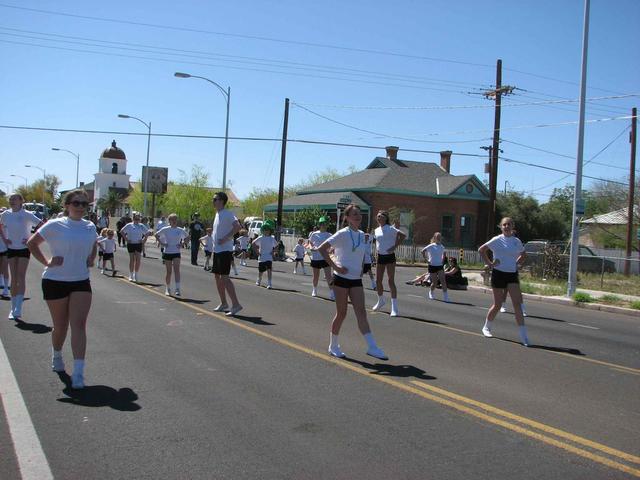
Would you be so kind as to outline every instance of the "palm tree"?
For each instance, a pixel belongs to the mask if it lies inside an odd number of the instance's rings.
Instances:
[[[124,196],[120,192],[113,190],[109,190],[107,196],[100,198],[96,203],[96,207],[101,210],[111,212],[109,213],[114,214],[122,205],[123,200]]]

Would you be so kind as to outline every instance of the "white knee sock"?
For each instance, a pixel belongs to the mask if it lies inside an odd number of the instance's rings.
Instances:
[[[20,313],[21,313],[24,296],[25,295],[21,294],[15,296],[16,299],[15,312]]]
[[[337,347],[339,344],[338,337],[339,336],[332,333],[330,335],[330,348]]]
[[[61,350],[57,351],[52,348],[52,357],[55,358],[62,358],[62,352]]]
[[[491,331],[492,322],[487,318],[486,317],[485,323],[483,328],[489,328]]]
[[[85,360],[83,359],[74,359],[74,364],[73,375],[83,375],[84,373]]]

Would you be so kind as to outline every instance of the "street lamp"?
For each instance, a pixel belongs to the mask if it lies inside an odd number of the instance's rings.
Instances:
[[[19,175],[14,174],[10,174],[11,177],[15,177],[23,179],[24,183],[24,187],[26,190],[27,186],[27,181],[28,181],[27,177],[26,177]]]
[[[80,155],[73,152],[69,150],[58,148],[52,147],[51,150],[56,151],[62,151],[67,152],[74,156],[76,159],[76,190],[79,186],[79,169]]]
[[[224,88],[214,81],[207,78],[180,72],[175,72],[174,76],[178,78],[196,78],[204,80],[216,86],[221,93],[225,97],[226,103],[226,116],[225,139],[224,154],[223,171],[222,190],[225,191],[226,189],[227,157],[228,147],[229,114],[230,106],[230,88],[229,86],[225,92]]]
[[[46,214],[45,200],[46,186],[46,173],[45,169],[42,168],[34,165],[25,165],[25,167],[30,168],[35,168],[43,172],[43,196],[42,200],[43,208]]]
[[[147,195],[148,187],[149,165],[149,152],[150,148],[151,128],[151,122],[147,123],[140,119],[136,117],[122,114],[118,114],[118,118],[129,119],[133,119],[138,121],[144,125],[148,128],[148,140],[147,147],[146,164],[146,168],[144,177],[143,182],[144,186],[143,199],[143,208],[144,216],[148,215],[147,214]]]

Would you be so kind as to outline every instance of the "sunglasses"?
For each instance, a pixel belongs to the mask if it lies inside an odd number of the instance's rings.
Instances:
[[[81,207],[85,208],[88,207],[89,203],[90,202],[85,201],[81,201],[75,200],[70,202],[69,203],[69,204],[76,208]]]

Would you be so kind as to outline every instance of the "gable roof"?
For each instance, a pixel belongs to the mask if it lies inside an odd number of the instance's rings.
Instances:
[[[321,209],[335,209],[338,202],[344,197],[350,197],[352,202],[359,206],[364,210],[369,210],[369,205],[357,195],[352,192],[345,193],[343,192],[331,192],[329,193],[317,193],[301,195],[296,195],[292,197],[285,198],[283,201],[283,207],[285,211],[294,211],[300,209],[308,208],[317,206]],[[277,201],[264,207],[265,212],[272,212],[277,211]]]
[[[458,190],[467,182],[472,182],[475,188],[474,198],[487,199],[489,194],[485,186],[473,175],[456,176],[448,173],[438,165],[434,163],[421,162],[402,160],[391,160],[385,157],[376,157],[365,169],[337,179],[310,187],[297,193],[302,195],[316,193],[343,191],[376,191],[406,194],[432,196],[449,196],[454,195],[469,196],[463,191]]]
[[[610,212],[603,214],[597,215],[591,218],[581,221],[581,223],[590,224],[617,225],[626,225],[628,222],[628,207],[615,211]],[[634,207],[634,216],[638,216],[640,213],[640,209],[636,204]]]

